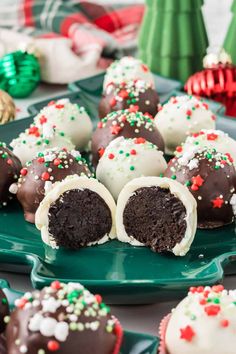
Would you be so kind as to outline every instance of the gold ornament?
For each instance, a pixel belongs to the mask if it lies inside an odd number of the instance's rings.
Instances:
[[[0,125],[3,124],[7,123],[15,119],[16,112],[16,108],[14,102],[12,98],[9,94],[2,90],[0,90]]]

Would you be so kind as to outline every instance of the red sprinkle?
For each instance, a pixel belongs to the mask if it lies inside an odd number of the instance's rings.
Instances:
[[[235,162],[234,161],[234,160],[230,154],[231,153],[225,153],[225,154],[228,158],[231,163]]]
[[[34,136],[39,137],[40,135],[39,130],[38,132],[39,128],[35,126],[31,126],[33,127],[30,127],[28,131],[29,135],[36,135]]]
[[[220,292],[224,290],[224,286],[220,284],[218,285],[216,285],[212,286],[212,291],[219,293]]]
[[[203,299],[200,299],[199,303],[201,304],[199,305],[205,305],[207,302],[205,298],[201,298]]]
[[[129,95],[128,91],[123,89],[117,94],[124,99],[128,97]]]
[[[147,66],[148,65],[142,64],[141,66],[144,72],[148,72],[149,70]]]
[[[125,115],[120,118],[122,122],[126,122],[127,120]]]
[[[192,184],[191,189],[191,190],[195,191],[199,190],[199,188],[196,184]]]
[[[102,157],[105,151],[105,147],[104,149],[103,147],[98,150],[99,157]]]
[[[99,304],[102,303],[102,296],[100,294],[96,294],[95,296],[96,300]]]
[[[12,159],[7,159],[7,163],[8,165],[12,165],[13,163]]]
[[[109,103],[111,107],[114,107],[115,106],[117,102],[115,98],[114,97],[112,98],[111,99]]]
[[[109,160],[110,159],[114,159],[115,155],[111,153],[109,154],[108,155]]]
[[[228,327],[229,325],[229,321],[227,319],[223,319],[222,321],[221,319],[220,325],[223,327]]]
[[[192,183],[197,186],[199,187],[202,186],[202,185],[204,181],[204,179],[199,175],[195,176],[194,175],[191,179]]]
[[[142,144],[146,142],[146,139],[142,138],[143,137],[141,137],[135,138],[135,142],[134,140],[135,144]]]
[[[136,155],[137,153],[135,149],[132,149],[130,152],[131,155]]]
[[[22,176],[26,176],[28,172],[27,168],[22,168],[20,172],[20,173]]]
[[[195,336],[195,332],[193,331],[192,327],[188,325],[184,328],[180,329],[181,334],[180,337],[180,338],[185,340],[189,342],[191,342],[194,336]]]
[[[197,288],[197,292],[200,293],[202,293],[204,291],[204,287],[202,286],[198,286]]]
[[[191,116],[192,115],[192,111],[191,110],[187,110],[186,113],[187,116]]]
[[[44,161],[45,161],[43,157],[40,157],[36,160],[40,163],[44,163]]]
[[[44,116],[41,116],[39,120],[41,125],[47,122],[47,118],[43,115]]]
[[[49,180],[50,178],[50,176],[48,172],[43,172],[41,176],[41,179],[45,181]]]
[[[183,149],[182,146],[177,146],[176,149],[177,152],[182,152]]]
[[[64,107],[64,105],[62,104],[57,104],[56,103],[55,108],[59,109],[63,109]]]
[[[103,126],[103,123],[102,122],[98,122],[97,126],[100,130]]]
[[[189,291],[192,293],[196,293],[197,292],[197,288],[195,287],[190,287]]]
[[[204,310],[208,316],[215,316],[219,313],[221,309],[219,305],[208,305],[210,306],[206,306],[204,309]]]
[[[212,199],[213,208],[221,208],[224,203],[224,200],[219,197],[215,198],[213,201]]]
[[[53,162],[54,165],[57,166],[61,164],[61,160],[59,158],[55,158]]]
[[[211,117],[214,122],[216,120],[216,116],[214,115],[211,116]]]
[[[55,351],[59,350],[60,346],[58,342],[53,340],[52,340],[48,342],[47,346],[49,351]]]
[[[55,100],[54,102],[53,100],[49,102],[48,105],[49,106],[51,106],[55,104]]]
[[[207,134],[207,140],[213,141],[217,139],[218,137],[218,135],[214,133],[209,133],[211,134]]]
[[[207,110],[209,108],[208,104],[205,102],[202,103],[203,107],[205,107]]]
[[[118,135],[122,129],[119,125],[115,125],[111,127],[110,128],[111,134],[116,135]]]
[[[27,299],[23,298],[19,299],[19,301],[17,303],[17,307],[21,309],[23,309],[28,301]]]
[[[55,290],[59,290],[61,287],[61,283],[57,280],[53,281],[51,284],[51,288]]]
[[[133,112],[135,113],[139,111],[139,106],[137,105],[131,105],[128,110],[129,110],[130,113],[134,113]]]

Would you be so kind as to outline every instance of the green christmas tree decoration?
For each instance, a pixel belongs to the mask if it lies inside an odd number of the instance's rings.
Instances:
[[[167,77],[171,77],[185,82],[188,77],[195,72],[202,69],[202,60],[205,55],[208,44],[208,40],[202,14],[201,8],[204,0],[146,0],[146,10],[139,37],[139,56],[150,68],[153,72]]]
[[[231,11],[233,14],[233,15],[224,43],[224,47],[227,53],[230,54],[233,64],[235,64],[236,66],[236,0],[234,0],[232,4]]]

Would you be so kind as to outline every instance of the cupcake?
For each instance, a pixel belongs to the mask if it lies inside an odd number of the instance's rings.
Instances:
[[[166,154],[173,155],[176,148],[178,146],[185,141],[187,136],[193,133],[198,133],[202,129],[215,129],[215,116],[209,109],[206,103],[192,96],[184,95],[185,96],[173,97],[160,109],[155,118],[156,125],[163,137],[165,144],[165,150]]]
[[[103,118],[111,112],[124,109],[128,109],[129,107],[145,114],[149,114],[153,117],[157,114],[158,110],[159,98],[157,92],[152,88],[151,84],[146,82],[142,80],[133,80],[126,83],[124,82],[118,84],[110,83],[106,88],[103,94],[103,96],[99,104],[99,117]]]
[[[124,82],[126,83],[135,80],[139,79],[144,81],[150,84],[154,89],[154,79],[148,67],[139,59],[129,56],[127,56],[113,62],[108,68],[105,75],[103,87],[105,91],[107,86],[111,83],[118,84],[118,85]]]
[[[92,175],[85,161],[81,156],[79,152],[74,150],[68,151],[65,149],[54,148],[54,149],[45,150],[44,152],[39,152],[37,157],[31,161],[26,163],[26,166],[21,171],[16,188],[17,197],[23,208],[26,221],[33,223],[35,222],[35,213],[39,205],[46,193],[50,190],[53,183],[63,180],[66,177],[70,175],[86,176],[91,177]]]
[[[188,150],[178,157],[174,158],[169,162],[168,167],[164,174],[165,177],[171,178],[179,182],[187,187],[197,201],[198,223],[199,228],[209,229],[223,226],[231,223],[235,220],[236,210],[236,172],[231,155],[228,153],[223,154],[211,148],[204,147],[202,148],[197,145],[195,149]]]
[[[19,176],[21,168],[21,163],[17,156],[11,151],[7,148],[6,144],[2,142],[0,142],[0,172],[1,170],[0,177],[0,207],[2,206],[6,206],[9,201],[13,198],[13,194],[11,193],[14,189],[12,186],[17,180]]]
[[[117,319],[112,315],[109,307],[104,304],[100,295],[93,295],[79,283],[71,283],[65,284],[55,280],[50,286],[46,287],[41,291],[35,291],[31,293],[27,293],[15,303],[16,307],[12,313],[9,322],[7,326],[6,335],[8,354],[20,354],[24,353],[35,354],[50,354],[55,352],[59,354],[77,353],[78,354],[118,354],[122,340],[122,328]]]
[[[52,187],[40,204],[35,217],[36,226],[41,232],[42,240],[47,244],[53,248],[63,247],[73,249],[78,249],[83,247],[106,242],[111,238],[115,238],[115,222],[114,222],[116,206],[113,198],[108,190],[94,178],[80,177],[76,175],[66,177],[63,181],[54,183]]]
[[[45,107],[41,110],[39,114],[35,117],[34,121],[37,126],[41,126],[47,123],[57,128],[59,131],[64,133],[80,151],[84,151],[86,149],[92,133],[92,124],[91,120],[86,111],[85,108],[78,105],[70,102],[69,99],[62,99],[55,102],[52,101]]]
[[[137,138],[141,141],[144,139],[152,143],[157,146],[159,150],[164,151],[164,142],[162,137],[155,125],[153,119],[148,116],[144,115],[143,113],[134,111],[130,107],[130,109],[110,113],[97,124],[97,127],[92,136],[92,142],[91,146],[92,152],[92,158],[94,166],[96,167],[100,157],[102,156],[106,148],[110,142],[118,137],[122,136],[125,138]]]
[[[195,236],[197,223],[196,203],[193,197],[186,187],[177,182],[167,178],[155,177],[141,177],[133,180],[124,186],[120,194],[117,203],[116,219],[117,237],[121,242],[129,243],[134,246],[144,246],[148,247],[155,252],[170,252],[177,256],[184,256],[189,250]]]
[[[9,315],[10,312],[9,307],[8,301],[4,292],[1,288],[0,290],[0,334],[4,333],[4,332],[6,328],[6,319]]]
[[[159,354],[234,354],[236,342],[235,330],[236,324],[236,290],[226,291],[222,285],[216,285],[211,287],[205,287],[201,286],[195,287],[191,287],[186,298],[180,302],[170,315],[165,318],[162,322],[160,329],[161,344],[159,350]]]
[[[100,159],[96,171],[96,176],[98,180],[104,184],[111,193],[116,201],[120,192],[125,185],[128,182],[135,178],[143,176],[158,176],[166,170],[167,165],[163,156],[163,152],[158,150],[157,146],[143,139],[140,142],[137,138],[131,139],[126,139],[123,137],[119,137],[114,140],[107,146],[103,155]]]

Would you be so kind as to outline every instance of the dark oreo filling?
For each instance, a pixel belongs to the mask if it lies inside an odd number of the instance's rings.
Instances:
[[[125,229],[128,235],[133,237],[137,240],[149,247],[156,252],[170,251],[182,240],[185,234],[187,225],[184,219],[186,216],[186,209],[182,202],[167,189],[162,188],[155,186],[150,187],[144,187],[137,190],[135,192],[129,199],[125,207],[123,214],[123,221]]]
[[[51,206],[49,210],[49,231],[55,240],[58,246],[75,249],[85,246],[89,243],[100,240],[104,235],[110,232],[112,225],[111,211],[105,202],[97,193],[87,189],[82,190],[76,189],[70,190],[62,194]]]

